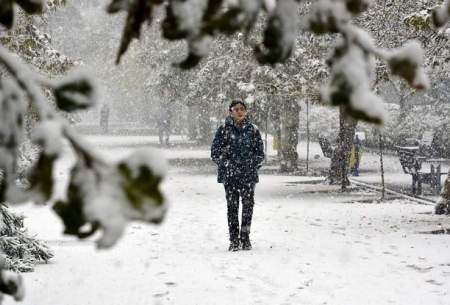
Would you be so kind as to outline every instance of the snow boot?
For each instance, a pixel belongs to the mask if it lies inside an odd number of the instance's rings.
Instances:
[[[230,242],[230,247],[229,245],[228,251],[233,252],[238,251],[239,249],[239,242],[238,240],[234,240]]]
[[[241,243],[241,248],[242,250],[246,250],[247,251],[252,249],[252,246],[248,235],[244,236],[242,236],[240,241]]]
[[[438,215],[442,215],[446,214],[446,215],[450,214],[450,204],[444,201],[439,201],[437,205],[435,207],[435,214]]]

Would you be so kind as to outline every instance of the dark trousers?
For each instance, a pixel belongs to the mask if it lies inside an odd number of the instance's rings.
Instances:
[[[255,184],[245,184],[241,185],[231,184],[224,184],[227,202],[227,210],[229,233],[230,241],[238,241],[240,232],[240,239],[248,239],[250,231],[254,204],[254,196]],[[239,229],[239,221],[238,217],[239,209],[239,198],[241,198],[242,204],[241,231]]]

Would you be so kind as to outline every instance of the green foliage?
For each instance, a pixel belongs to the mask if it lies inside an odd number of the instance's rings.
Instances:
[[[425,11],[426,12],[421,12],[408,16],[404,19],[404,23],[408,26],[412,27],[417,30],[431,30],[432,28],[432,16]]]

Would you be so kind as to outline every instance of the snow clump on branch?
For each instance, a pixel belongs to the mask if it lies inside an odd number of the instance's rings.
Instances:
[[[445,0],[444,4],[442,6],[438,7],[434,10],[432,14],[432,18],[434,23],[436,27],[441,27],[445,24],[450,20],[450,0]]]
[[[152,223],[159,223],[163,220],[167,208],[162,194],[158,187],[165,174],[167,166],[165,160],[156,151],[148,149],[136,151],[126,158],[115,164],[90,168],[81,162],[77,163],[72,170],[69,188],[69,196],[67,202],[60,201],[55,204],[55,210],[62,218],[66,226],[65,233],[76,235],[81,238],[89,237],[100,228],[102,235],[97,241],[97,247],[102,248],[108,248],[114,245],[122,235],[129,220],[139,220]],[[69,207],[77,207],[77,214],[73,214]]]
[[[401,47],[388,53],[388,62],[393,74],[404,78],[413,88],[421,90],[428,89],[430,85],[429,80],[423,68],[424,60],[424,53],[419,41],[410,41]]]
[[[383,108],[382,99],[376,96],[371,90],[371,77],[374,73],[374,67],[372,63],[375,57],[388,63],[393,74],[402,77],[415,89],[421,90],[429,88],[429,81],[423,67],[423,51],[419,43],[413,41],[398,49],[391,51],[380,49],[376,47],[369,33],[351,24],[351,16],[361,13],[369,7],[370,1],[358,0],[321,0],[313,4],[307,24],[310,30],[317,34],[338,33],[342,35],[342,39],[337,45],[331,57],[328,61],[331,69],[331,80],[327,87],[322,89],[322,99],[329,104],[344,107],[346,112],[350,114],[353,118],[380,124],[386,119],[386,113]]]

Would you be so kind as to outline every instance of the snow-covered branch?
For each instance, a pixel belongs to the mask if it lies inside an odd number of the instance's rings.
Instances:
[[[445,2],[441,5],[443,6],[438,7],[433,11],[432,16],[433,23],[438,27],[442,27],[445,24],[450,20],[450,0],[445,0]]]
[[[163,220],[166,208],[164,197],[159,189],[159,185],[165,174],[164,166],[165,162],[157,153],[146,150],[136,152],[117,163],[108,162],[99,157],[94,150],[77,135],[66,120],[61,114],[89,108],[95,105],[97,98],[97,90],[94,82],[88,73],[78,71],[72,72],[60,80],[51,80],[34,72],[20,62],[3,47],[0,46],[0,64],[7,73],[0,76],[0,202],[21,202],[29,200],[39,203],[47,202],[52,196],[55,183],[53,175],[54,163],[63,155],[63,147],[68,144],[75,153],[76,163],[71,173],[69,186],[66,190],[66,201],[58,201],[53,208],[65,224],[65,232],[82,238],[89,236],[99,230],[103,233],[97,243],[98,247],[104,248],[113,246],[121,236],[128,222],[134,220],[157,223]],[[32,142],[41,148],[36,162],[25,176],[28,181],[23,188],[16,185],[17,173],[18,148],[24,137],[23,121],[26,112],[29,107],[35,108],[39,115],[37,124],[31,135]],[[11,27],[7,18],[12,17],[14,11],[9,11],[10,7],[2,3],[1,10],[6,13],[0,17],[0,23]],[[31,2],[40,6],[44,5],[44,1],[17,1],[28,12],[39,12],[38,8],[27,7]],[[44,89],[52,95],[57,109],[50,107],[42,91]],[[85,227],[90,227],[87,233]]]
[[[372,38],[367,32],[351,24],[352,17],[369,8],[370,1],[344,0],[321,0],[313,5],[307,24],[310,30],[317,34],[334,33],[340,33],[342,37],[329,61],[331,68],[331,78],[329,83],[322,91],[322,99],[328,103],[337,106],[344,105],[347,112],[355,118],[376,123],[382,123],[385,118],[385,112],[382,107],[382,100],[371,91],[371,80],[374,73],[373,61],[375,57],[388,63],[392,74],[402,77],[413,87],[417,89],[426,89],[429,85],[429,81],[423,70],[423,50],[418,42],[410,42],[402,47],[391,51],[378,48],[374,45]]]

